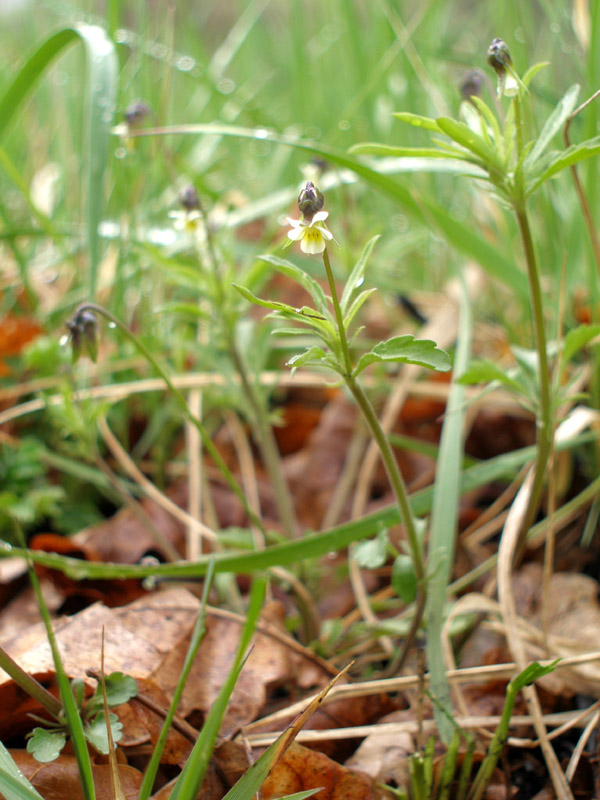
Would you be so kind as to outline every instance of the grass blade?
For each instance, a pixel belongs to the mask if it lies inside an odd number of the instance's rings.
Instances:
[[[42,800],[42,797],[22,773],[3,744],[0,741],[0,791],[7,800]]]
[[[449,685],[447,680],[442,647],[442,630],[444,619],[444,610],[454,557],[459,502],[461,493],[460,480],[460,470],[463,454],[464,387],[454,379],[450,391],[441,436],[434,489],[428,552],[428,564],[431,572],[428,584],[428,598],[426,611],[427,629],[426,647],[431,692],[443,708],[449,709],[451,705]],[[454,375],[461,375],[467,365],[471,347],[471,317],[469,300],[466,287],[463,281],[463,293],[461,305],[457,351],[454,366]],[[443,740],[447,743],[451,741],[454,730],[452,723],[436,704],[434,710],[437,726]]]
[[[351,665],[349,665],[330,682],[296,718],[267,750],[261,756],[229,791],[222,800],[246,800],[253,797],[262,785],[276,762],[289,747],[312,714],[320,707],[323,699],[336,682],[344,675]]]
[[[86,117],[84,150],[86,165],[86,187],[87,199],[86,216],[90,265],[90,295],[94,296],[99,254],[99,239],[98,228],[104,209],[104,176],[107,163],[110,129],[116,97],[117,79],[117,57],[114,45],[102,28],[95,25],[79,24],[61,29],[47,39],[30,57],[23,66],[0,102],[0,137],[4,133],[25,100],[33,90],[38,80],[60,52],[77,40],[81,41],[85,47],[87,64],[86,89]]]
[[[37,576],[30,559],[28,559],[28,564],[30,579],[46,631],[53,658],[60,695],[62,701],[73,748],[77,761],[82,788],[85,800],[95,800],[95,790],[93,778],[92,767],[83,725],[71,687],[63,666],[50,615],[43,597]]]
[[[170,795],[171,800],[194,800],[197,795],[212,755],[213,749],[230,696],[248,655],[247,650],[255,630],[262,607],[266,589],[266,579],[260,578],[253,581],[248,607],[247,618],[240,639],[234,663],[205,721],[204,725],[185,766]]]
[[[139,793],[139,800],[146,800],[151,794],[155,779],[169,731],[188,677],[199,647],[206,631],[206,608],[209,592],[212,585],[214,574],[214,562],[211,562],[208,568],[200,607],[184,663],[178,683],[173,694],[172,700],[150,760],[145,772],[143,781]]]

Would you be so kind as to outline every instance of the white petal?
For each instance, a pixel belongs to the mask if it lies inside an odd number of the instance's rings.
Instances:
[[[503,88],[503,94],[508,97],[516,96],[519,92],[519,87],[518,83],[514,77],[508,72],[505,76]]]
[[[320,229],[308,229],[305,234],[301,242],[301,250],[305,253],[313,255],[320,254],[325,250],[326,246],[325,240],[320,233]]]
[[[288,217],[286,222],[294,228],[297,228],[303,225],[302,220],[292,219]]]
[[[293,241],[298,241],[304,238],[305,232],[305,228],[294,228],[289,230],[287,234],[288,238]]]
[[[317,222],[323,221],[326,220],[329,215],[327,211],[319,211],[314,214],[310,224],[313,225]]]
[[[334,238],[330,231],[320,226],[315,226],[317,230],[319,230],[321,234],[328,241]]]

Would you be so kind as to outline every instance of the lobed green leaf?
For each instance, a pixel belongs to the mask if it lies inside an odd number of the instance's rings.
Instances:
[[[354,375],[358,375],[368,366],[374,363],[389,362],[410,363],[440,371],[448,371],[451,366],[450,358],[446,352],[438,348],[432,340],[416,340],[413,335],[408,334],[403,336],[398,336],[378,344],[370,351],[362,355],[354,371]]]

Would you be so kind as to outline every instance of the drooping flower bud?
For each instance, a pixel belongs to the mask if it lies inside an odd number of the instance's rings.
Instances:
[[[187,211],[198,210],[200,207],[200,201],[196,189],[192,184],[188,184],[184,189],[182,189],[179,195],[179,201],[184,209]]]
[[[84,350],[94,362],[97,360],[98,350],[98,339],[97,335],[98,325],[96,315],[91,311],[87,309],[77,310],[73,319],[66,322],[66,325],[70,332],[73,357],[73,361],[76,362]]]
[[[460,93],[463,100],[468,101],[475,96],[479,97],[482,95],[485,78],[480,69],[470,70],[463,80],[460,86]]]
[[[310,222],[315,214],[323,209],[324,205],[324,196],[314,185],[312,181],[308,181],[304,189],[302,189],[298,197],[298,207],[306,222]]]
[[[124,112],[125,122],[131,127],[135,127],[140,124],[149,113],[151,108],[142,100],[135,100],[127,106]]]
[[[509,49],[505,42],[499,38],[495,38],[492,42],[488,49],[487,56],[487,62],[493,68],[497,75],[498,79],[498,95],[511,97],[519,94],[519,85],[514,73],[512,65],[512,60]]]

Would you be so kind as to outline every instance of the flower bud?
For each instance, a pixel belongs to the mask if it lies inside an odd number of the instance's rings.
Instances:
[[[498,80],[498,86],[497,91],[499,96],[504,95],[510,97],[517,95],[519,92],[519,86],[512,67],[512,59],[508,47],[504,41],[499,38],[495,38],[489,47],[487,61],[497,74]]]
[[[95,363],[98,353],[97,329],[98,327],[96,315],[90,310],[84,309],[82,310],[77,310],[73,319],[66,322],[66,325],[70,332],[73,357],[74,363],[78,360],[84,350]]]
[[[485,79],[483,73],[477,69],[469,72],[464,78],[460,86],[460,92],[462,99],[466,101],[475,96],[480,97],[483,92],[483,88]]]
[[[188,184],[179,194],[179,201],[186,211],[196,210],[200,208],[200,203],[198,195],[195,188],[192,184]]]
[[[512,65],[512,60],[509,49],[505,42],[499,38],[495,38],[492,42],[488,49],[487,58],[488,63],[498,74],[499,70],[504,71],[506,67]]]
[[[312,181],[308,181],[305,187],[300,193],[298,197],[298,207],[304,218],[308,223],[313,218],[314,214],[322,210],[324,206],[324,196],[314,185]]]
[[[131,127],[135,127],[140,124],[149,113],[150,111],[148,104],[141,100],[136,100],[129,104],[125,110],[124,115],[126,123]]]

